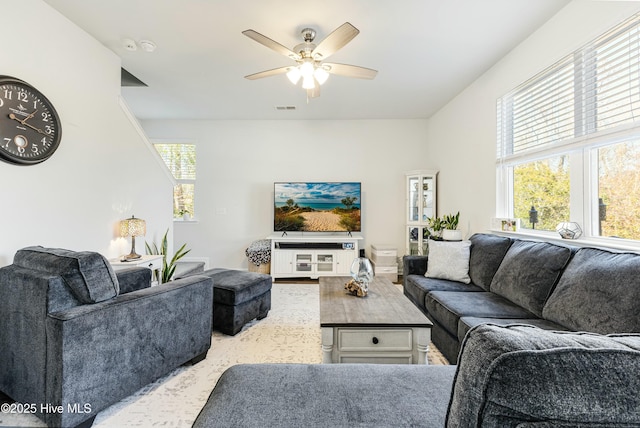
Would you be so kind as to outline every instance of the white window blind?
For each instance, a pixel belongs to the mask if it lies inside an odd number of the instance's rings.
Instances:
[[[154,145],[156,149],[169,169],[176,180],[196,180],[196,163],[195,144],[186,144],[182,143],[170,144],[155,143]]]
[[[640,120],[640,15],[636,15],[555,64],[498,100],[498,160],[503,161],[524,154],[546,151],[555,147],[578,143],[601,132],[610,132]]]

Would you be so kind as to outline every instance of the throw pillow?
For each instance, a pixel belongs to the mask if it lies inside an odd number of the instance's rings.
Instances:
[[[469,269],[470,249],[471,241],[448,242],[431,240],[428,245],[428,250],[427,271],[424,277],[450,280],[470,284]]]

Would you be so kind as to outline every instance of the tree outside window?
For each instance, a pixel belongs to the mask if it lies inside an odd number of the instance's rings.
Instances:
[[[195,144],[180,143],[155,143],[154,146],[157,151],[174,177],[177,183],[174,188],[173,197],[173,214],[174,218],[181,218],[186,212],[191,216],[195,215],[194,203],[195,195],[196,169],[196,148]]]
[[[640,139],[608,146],[597,149],[598,167],[598,216],[599,228],[598,232],[600,236],[640,240]]]
[[[521,164],[514,167],[513,171],[514,205],[513,210],[515,217],[520,219],[521,228],[533,228],[529,213],[532,207],[537,211],[537,218],[536,229],[554,231],[558,223],[566,221],[570,218],[570,191],[569,160],[567,156],[560,156],[549,159]]]

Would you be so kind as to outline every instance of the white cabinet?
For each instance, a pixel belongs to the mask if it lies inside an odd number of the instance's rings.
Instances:
[[[437,177],[438,171],[432,170],[417,170],[406,173],[406,206],[407,210],[406,217],[406,255],[426,254],[428,231],[428,219],[437,216],[436,204],[437,198]]]
[[[273,235],[267,238],[272,241],[271,256],[271,274],[273,278],[309,277],[315,279],[321,276],[349,276],[351,263],[358,255],[358,242],[363,239],[360,235],[346,236],[325,235],[317,236],[287,236]]]

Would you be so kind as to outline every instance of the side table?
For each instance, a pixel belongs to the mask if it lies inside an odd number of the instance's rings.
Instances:
[[[147,267],[153,271],[157,270],[161,270],[163,265],[163,255],[142,255],[139,259],[128,261],[123,261],[119,258],[110,259],[109,262],[112,266],[114,270],[118,270],[133,267]],[[157,285],[157,281],[153,281],[151,286]]]

